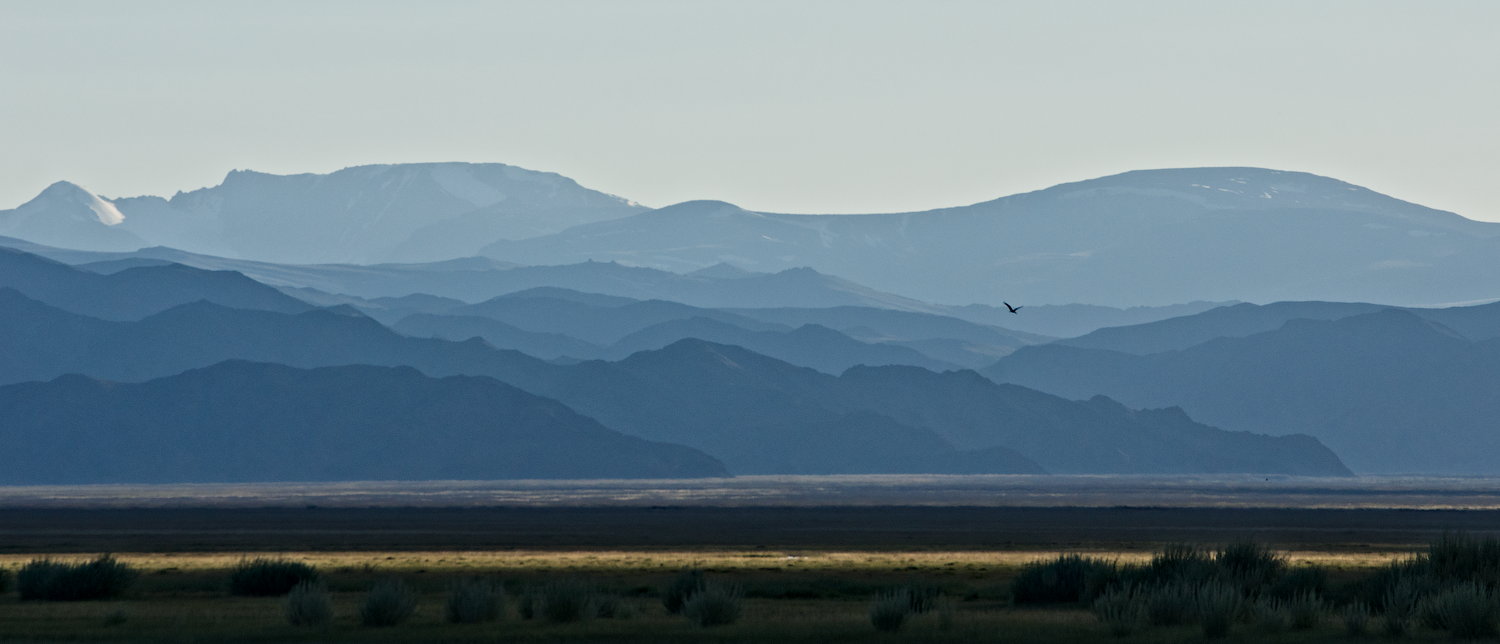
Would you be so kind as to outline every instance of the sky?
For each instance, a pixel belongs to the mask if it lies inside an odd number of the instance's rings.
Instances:
[[[719,199],[760,211],[824,213],[909,211],[972,203],[1067,182],[1143,168],[1238,165],[1313,172],[1477,219],[1500,221],[1500,37],[1500,1],[1191,1],[899,2],[647,0],[506,2],[152,1],[0,0],[0,209],[16,206],[62,178],[109,197],[172,193],[217,184],[231,168],[277,173],[324,172],[359,164],[429,161],[500,162],[564,174],[587,186],[656,207],[693,199]]]

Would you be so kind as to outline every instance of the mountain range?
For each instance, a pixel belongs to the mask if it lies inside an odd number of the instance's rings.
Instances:
[[[1106,395],[1132,406],[1180,406],[1194,418],[1229,429],[1277,433],[1304,433],[1321,439],[1360,473],[1493,474],[1500,456],[1500,436],[1494,430],[1500,402],[1493,389],[1500,371],[1500,304],[1442,309],[1402,309],[1356,304],[1300,302],[1260,306],[1242,305],[1143,326],[1102,330],[1075,340],[1022,348],[982,371],[987,377],[1069,397]]]
[[[646,441],[617,433],[558,404],[485,377],[429,378],[410,368],[350,366],[302,370],[268,363],[226,362],[143,383],[115,383],[71,375],[53,380],[0,387],[0,484],[32,484],[217,482],[546,478],[677,478],[727,476],[719,462],[690,448]]]
[[[358,166],[327,174],[278,175],[240,170],[230,172],[220,185],[162,197],[151,196],[105,199],[69,182],[57,182],[28,203],[10,211],[0,211],[0,234],[68,248],[117,251],[162,245],[221,255],[288,263],[418,261],[471,256],[486,242],[552,233],[574,226],[632,214],[646,209],[618,197],[583,188],[567,177],[500,164],[419,163]]]
[[[249,471],[213,470],[195,456],[245,448],[256,437],[299,445],[282,431],[235,415],[280,400],[326,428],[268,414],[309,441],[357,441],[359,432],[399,446],[416,432],[442,442],[387,470],[391,478],[442,476],[438,463],[477,443],[505,444],[543,466],[533,469],[473,446],[489,463],[447,472],[463,476],[574,476],[567,454],[620,448],[618,463],[584,468],[601,476],[878,473],[1408,473],[1487,474],[1500,453],[1489,422],[1500,410],[1487,386],[1500,372],[1500,304],[1472,305],[1498,298],[1500,224],[1476,222],[1317,175],[1250,168],[1133,171],[957,208],[875,215],[796,215],[756,212],[709,200],[650,209],[555,175],[496,164],[405,164],[350,168],[322,176],[232,172],[221,185],[165,197],[106,198],[64,181],[0,217],[0,401],[0,423],[30,458],[16,481],[195,480],[251,480]],[[323,464],[283,458],[272,445],[246,457],[273,478],[379,476],[370,453]],[[104,448],[46,478],[37,464],[75,438]],[[422,424],[439,403],[476,417],[435,429]],[[383,398],[370,401],[336,383],[357,383]],[[107,463],[109,453],[136,454],[141,465]],[[328,400],[320,412],[297,387]],[[142,453],[153,440],[162,445],[160,461]]]
[[[348,307],[293,313],[232,308],[206,302],[189,303],[133,321],[100,320],[57,309],[10,290],[2,290],[0,302],[0,383],[47,381],[72,372],[117,383],[156,380],[233,359],[273,363],[301,369],[344,365],[411,366],[434,378],[460,375],[488,377],[558,402],[614,430],[643,439],[692,447],[720,460],[732,473],[1013,472],[1082,472],[1241,471],[1335,475],[1348,473],[1338,458],[1313,439],[1229,433],[1201,425],[1176,412],[1136,412],[1106,401],[1074,402],[1034,392],[988,385],[971,371],[942,374],[915,367],[857,367],[835,377],[738,348],[689,338],[615,362],[591,361],[563,366],[473,340],[461,342],[404,337]],[[866,369],[879,369],[880,378],[854,377]],[[969,385],[960,389],[943,384],[955,376]],[[904,397],[875,391],[876,386],[907,392]]]
[[[530,239],[498,241],[482,249],[485,254],[511,263],[545,264],[608,259],[681,272],[728,261],[758,272],[805,266],[900,294],[944,303],[1088,303],[1120,306],[1169,304],[1197,300],[1335,299],[1418,305],[1498,297],[1500,285],[1481,276],[1500,275],[1500,224],[1480,222],[1399,200],[1351,184],[1310,174],[1249,168],[1198,168],[1128,172],[962,207],[910,213],[832,216],[761,213],[714,201],[690,202]]]
[[[1484,277],[1500,274],[1500,226],[1417,205],[1337,180],[1306,173],[1235,167],[1134,171],[958,207],[917,212],[861,215],[800,215],[756,212],[718,201],[694,201],[653,209],[584,188],[564,177],[496,164],[406,164],[350,168],[326,175],[273,175],[236,170],[221,185],[172,196],[105,199],[70,184],[55,184],[29,203],[0,214],[0,234],[68,248],[119,251],[160,244],[198,253],[287,264],[451,260],[482,254],[506,265],[552,266],[614,261],[724,282],[738,272],[775,275],[804,267],[905,298],[949,305],[1078,304],[1124,307],[1173,305],[1185,302],[1326,300],[1425,306],[1500,298],[1500,287]],[[465,295],[373,279],[405,291],[375,293],[325,287],[320,290],[368,296],[398,296],[421,292],[476,301],[501,292]],[[709,287],[692,299],[670,298],[704,306],[735,306]],[[549,286],[599,290],[555,281],[514,287]],[[1071,335],[1073,330],[1029,329],[1049,336]]]

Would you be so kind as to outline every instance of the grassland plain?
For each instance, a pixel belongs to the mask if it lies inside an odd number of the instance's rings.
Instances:
[[[119,489],[0,490],[0,499],[31,499],[0,510],[0,566],[13,572],[32,559],[78,560],[108,551],[143,573],[124,599],[72,602],[19,601],[15,590],[0,595],[0,641],[283,642],[357,641],[780,642],[1089,642],[1197,642],[1204,636],[1194,626],[1156,627],[1118,639],[1082,606],[1032,607],[1012,604],[1009,585],[1024,565],[1067,552],[1097,556],[1124,564],[1142,563],[1167,543],[1221,544],[1251,539],[1278,549],[1292,568],[1317,566],[1327,570],[1330,595],[1451,531],[1482,535],[1500,533],[1500,512],[1487,482],[1441,482],[1361,492],[1351,486],[1333,492],[1305,481],[1283,484],[1278,494],[1306,495],[1303,507],[1257,507],[1254,481],[1233,481],[1199,504],[1183,501],[1191,485],[1167,480],[1157,498],[1184,503],[1179,507],[1112,505],[1107,490],[1083,489],[1001,494],[1021,503],[949,506],[928,502],[882,506],[869,500],[911,499],[892,486],[853,504],[776,503],[777,495],[729,505],[701,505],[615,488],[616,500],[593,506],[582,499],[536,504],[446,506],[431,501],[448,495],[430,486],[417,498],[397,493],[382,503],[366,495],[372,486],[354,486],[356,502],[317,485],[301,496],[289,485],[264,499],[223,488],[201,498],[177,488],[145,490],[147,502],[133,508]],[[327,629],[288,626],[282,598],[239,598],[228,593],[229,571],[245,557],[280,556],[317,566],[333,600],[334,621]],[[711,579],[743,590],[743,614],[735,624],[704,629],[664,610],[660,593],[685,569],[702,569]],[[583,581],[618,602],[615,618],[560,624],[519,617],[520,596],[556,581]],[[504,584],[508,598],[504,618],[489,624],[446,624],[443,604],[454,582],[477,577]],[[376,581],[399,577],[417,592],[417,610],[411,621],[385,629],[359,626],[360,603]],[[915,586],[940,590],[942,609],[913,616],[898,633],[879,633],[869,621],[871,600],[894,589]],[[1268,634],[1238,624],[1226,641],[1349,642],[1339,619],[1331,610],[1312,629]],[[1405,640],[1450,640],[1446,632],[1416,627]],[[1122,499],[1148,497],[1151,486],[1135,479]],[[1447,498],[1434,510],[1421,503],[1389,500]],[[827,499],[849,503],[836,481]],[[951,490],[971,482],[945,479],[938,487]],[[938,496],[918,484],[917,496]],[[1377,492],[1387,503],[1367,502]]]
[[[280,554],[322,569],[335,601],[335,622],[329,629],[298,629],[285,624],[282,599],[233,597],[227,593],[228,572],[241,558],[233,553],[130,553],[117,556],[144,573],[128,599],[72,603],[16,601],[13,592],[0,601],[0,639],[7,641],[519,641],[1018,641],[1063,642],[1092,641],[1109,636],[1088,611],[1078,608],[1018,608],[1009,604],[1008,585],[1022,565],[1055,555],[1045,551],[847,551],[698,549],[694,550],[617,551],[595,550],[288,552]],[[452,581],[476,576],[503,581],[512,596],[554,579],[588,580],[604,592],[620,596],[629,617],[562,625],[518,618],[513,607],[502,621],[489,624],[449,624],[442,622],[442,602]],[[747,597],[744,616],[737,624],[704,630],[664,611],[656,593],[687,567],[703,569],[712,578],[741,586]],[[901,633],[875,633],[866,616],[871,598],[881,591],[913,584],[937,586],[952,607],[946,618],[934,612],[916,617]],[[405,625],[384,629],[360,627],[356,617],[361,596],[375,581],[394,576],[407,580],[420,594],[416,617]],[[1336,580],[1350,578],[1391,560],[1398,553],[1298,551],[1287,553],[1292,565],[1327,566]],[[1277,642],[1325,641],[1341,632],[1331,618],[1312,632],[1283,635]],[[1196,629],[1157,629],[1130,641],[1198,641]],[[33,556],[13,553],[0,558],[0,565],[15,569]],[[1145,562],[1146,552],[1100,553],[1126,562]],[[82,557],[54,553],[60,561]]]

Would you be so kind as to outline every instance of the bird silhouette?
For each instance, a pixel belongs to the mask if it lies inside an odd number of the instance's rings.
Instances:
[[[1006,307],[1011,314],[1018,314],[1018,311],[1025,307],[1021,306],[1014,307],[1007,303],[1009,302],[1002,302]]]

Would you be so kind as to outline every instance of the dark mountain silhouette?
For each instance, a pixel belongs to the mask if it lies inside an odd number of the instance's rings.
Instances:
[[[929,313],[849,306],[840,307],[727,309],[731,312],[759,320],[790,326],[814,324],[834,329],[866,342],[876,342],[909,347],[943,362],[974,368],[986,366],[1019,347],[1047,341],[1047,337],[969,321],[954,317]],[[918,364],[912,362],[888,364]]]
[[[478,316],[418,314],[403,317],[390,328],[409,336],[460,341],[478,337],[496,348],[510,349],[548,360],[565,357],[583,359],[597,358],[605,351],[603,347],[564,334],[528,331],[495,319]]]
[[[857,365],[911,365],[937,371],[956,369],[956,365],[936,360],[908,347],[861,342],[835,330],[813,324],[807,324],[790,331],[753,331],[731,324],[707,318],[696,317],[664,322],[630,334],[610,346],[600,357],[608,359],[620,359],[640,351],[661,349],[677,341],[689,338],[736,346],[795,365],[809,367],[825,373],[837,374]]]
[[[742,315],[659,300],[639,301],[627,300],[622,304],[574,296],[556,297],[528,290],[520,294],[504,296],[449,311],[450,315],[475,316],[490,318],[530,331],[559,333],[600,345],[612,344],[631,334],[662,323],[697,318],[713,320],[750,330],[790,330],[785,326],[764,322]]]
[[[1500,436],[1493,431],[1500,404],[1493,387],[1500,375],[1500,341],[1491,339],[1475,342],[1415,311],[1386,309],[1334,320],[1292,320],[1272,331],[1236,338],[1217,339],[1180,350],[1143,355],[1054,344],[1022,348],[984,372],[988,377],[1070,397],[1104,394],[1133,406],[1179,405],[1194,417],[1224,428],[1264,432],[1299,432],[1313,435],[1332,447],[1356,471],[1374,473],[1417,472],[1460,474],[1493,474],[1500,459]],[[1496,314],[1496,307],[1476,307],[1458,315]]]
[[[306,311],[311,307],[305,303],[237,273],[225,271],[207,271],[179,265],[147,266],[131,268],[106,275],[80,269],[21,251],[0,247],[0,288],[14,289],[32,298],[66,310],[99,318],[120,320],[135,319],[189,302],[208,301],[227,306],[288,312]]]
[[[167,262],[214,271],[235,271],[272,286],[375,299],[421,295],[456,299],[472,303],[527,290],[552,288],[641,300],[669,300],[707,308],[738,307],[801,307],[860,306],[941,313],[946,307],[886,293],[808,269],[790,269],[777,273],[726,274],[722,271],[700,271],[687,275],[605,262],[550,266],[521,266],[488,258],[472,257],[438,262],[364,265],[342,264],[297,265],[235,259],[159,247],[124,253],[89,252],[50,247],[0,236],[0,246],[17,248],[70,264],[85,264],[100,272],[111,272],[121,267],[154,266]]]
[[[1426,309],[1407,309],[1412,313],[1438,324],[1463,336],[1468,339],[1476,342],[1500,338],[1500,302],[1479,305]]]
[[[406,335],[459,341],[477,337],[498,348],[510,349],[548,360],[560,358],[617,360],[639,351],[659,349],[681,339],[694,338],[738,346],[794,364],[836,374],[854,365],[907,364],[938,370],[957,368],[907,347],[860,342],[823,326],[809,325],[797,329],[751,330],[729,322],[703,317],[672,318],[628,333],[611,344],[603,346],[558,333],[530,331],[491,318],[471,315],[436,315],[416,314],[398,321],[392,328]],[[556,326],[590,337],[609,338],[621,332],[611,326],[617,321],[629,331],[643,322],[630,314],[641,312],[637,302],[623,307],[625,315],[616,321],[607,311],[549,298],[526,300],[511,300],[524,315],[509,315],[513,311],[496,311],[496,315],[545,328],[545,319],[561,320]],[[696,310],[673,305],[670,310],[691,316]],[[598,313],[595,329],[584,328],[591,313]],[[754,327],[763,328],[762,323],[751,321]],[[547,305],[565,303],[560,308]],[[713,310],[695,309],[712,314]]]
[[[1325,475],[1348,474],[1337,457],[1308,437],[1269,437],[1225,432],[1194,423],[1180,412],[1133,412],[1110,401],[1075,402],[1020,388],[1004,389],[971,372],[936,373],[913,367],[872,367],[851,369],[840,378],[797,367],[739,348],[686,339],[659,351],[638,353],[616,365],[646,381],[674,383],[677,390],[694,394],[675,403],[692,409],[688,419],[717,417],[712,410],[697,405],[731,409],[735,412],[712,423],[683,423],[656,416],[655,407],[630,404],[629,399],[599,397],[578,402],[611,426],[654,439],[693,445],[692,436],[711,431],[736,433],[735,424],[775,425],[769,420],[756,421],[756,413],[784,413],[776,410],[821,408],[843,413],[876,414],[898,423],[929,430],[963,451],[1003,446],[1018,451],[1053,472],[1268,472]]]
[[[1292,320],[1335,320],[1395,307],[1364,303],[1314,302],[1279,302],[1263,305],[1245,303],[1217,308],[1198,314],[1138,325],[1100,329],[1080,337],[1056,341],[1063,345],[1110,350],[1140,355],[1186,348],[1222,337],[1242,337],[1275,330]],[[1402,309],[1439,324],[1471,340],[1477,341],[1500,337],[1500,303],[1472,306],[1429,309],[1425,308]]]
[[[932,428],[962,449],[1002,443],[1030,456],[1050,471],[1061,473],[1231,473],[1250,472],[1324,476],[1349,474],[1337,455],[1308,435],[1275,436],[1225,431],[1195,422],[1179,408],[1133,410],[1100,395],[1081,403],[1013,385],[997,385],[971,370],[936,374],[903,367],[849,369],[840,379],[846,404],[872,409],[908,424]]]
[[[1007,448],[984,450],[982,460],[973,452],[962,452],[931,430],[908,426],[867,410],[833,410],[812,388],[833,378],[810,369],[795,366],[742,349],[695,340],[683,340],[660,350],[637,353],[618,363],[586,363],[575,367],[565,387],[578,408],[627,433],[660,441],[709,446],[735,473],[853,473],[879,471],[898,473],[1041,473],[1033,461]],[[615,378],[599,378],[605,368],[624,373],[656,390],[661,404],[642,404],[636,395],[609,384]]]
[[[76,372],[112,380],[144,381],[227,360],[251,360],[307,368],[347,364],[410,365],[436,377],[459,374],[490,376],[545,397],[567,396],[566,404],[592,417],[591,410],[610,409],[604,401],[616,401],[641,413],[658,414],[677,426],[710,428],[717,432],[733,425],[710,416],[694,416],[680,382],[644,381],[610,363],[591,362],[564,368],[517,352],[494,349],[481,341],[457,342],[403,337],[361,314],[321,309],[294,315],[227,308],[196,302],[131,323],[99,322],[79,330],[93,336],[33,338],[27,355],[9,346],[11,337],[0,338],[0,355],[36,356],[37,362],[10,361],[0,365],[0,383],[39,380]],[[869,425],[825,411],[811,416],[767,400],[759,417],[774,419],[780,426],[759,428],[760,437],[719,434],[695,441],[729,457],[735,472],[780,473],[980,472],[991,473],[1040,472],[1038,466],[1001,449],[988,452],[995,460],[982,469],[971,454],[961,454],[930,432],[893,423]],[[0,310],[0,317],[37,317],[37,312],[11,306]],[[755,457],[730,454],[739,441],[756,442]],[[68,314],[34,303],[32,307],[57,318]],[[779,470],[801,463],[814,469]],[[45,326],[17,321],[2,326]],[[652,433],[623,430],[644,438]],[[719,409],[717,416],[732,415],[731,410]]]
[[[556,403],[485,377],[430,378],[411,368],[351,366],[305,370],[259,363],[229,362],[143,383],[114,383],[76,376],[0,388],[0,442],[0,481],[6,484],[149,483],[194,482],[554,478],[676,478],[726,475],[722,465],[697,450],[641,440],[614,432]]]
[[[962,207],[910,213],[826,216],[751,212],[723,202],[689,202],[610,221],[579,226],[554,235],[490,244],[484,254],[521,264],[562,264],[588,260],[612,260],[682,272],[730,261],[751,271],[772,272],[800,265],[902,295],[947,303],[1092,303],[1120,306],[1159,305],[1199,300],[1335,300],[1427,305],[1495,297],[1500,284],[1489,277],[1500,275],[1500,224],[1480,222],[1395,199],[1358,186],[1311,174],[1250,168],[1192,168],[1128,172]]]
[[[944,307],[940,313],[984,325],[999,326],[1013,331],[1057,338],[1070,338],[1080,336],[1101,328],[1135,325],[1194,314],[1238,302],[1198,302],[1161,306],[1136,306],[1121,308],[1088,304],[1028,305],[1025,316],[1012,315],[1002,307],[979,304]]]
[[[1265,305],[1244,303],[1212,309],[1201,313],[1131,326],[1102,328],[1080,337],[1062,340],[1056,343],[1070,346],[1103,349],[1141,355],[1185,348],[1223,337],[1241,337],[1274,330],[1295,319],[1332,320],[1375,311],[1386,307],[1377,304],[1322,302],[1279,302]]]
[[[940,371],[961,366],[923,353],[922,348],[948,353],[963,360],[964,366],[986,366],[1020,344],[1041,340],[1038,336],[1010,334],[1002,330],[936,315],[861,307],[837,307],[825,309],[708,309],[661,301],[644,301],[550,288],[525,290],[471,306],[449,308],[444,316],[416,315],[397,322],[394,328],[410,335],[458,340],[481,337],[498,347],[514,349],[545,358],[564,357],[618,359],[640,350],[659,349],[679,339],[694,338],[740,346],[793,363],[836,374],[853,365],[907,364]],[[906,338],[921,338],[931,341],[905,343]],[[944,346],[951,335],[963,340]],[[870,338],[870,342],[852,338],[850,333]],[[500,323],[482,324],[481,316]],[[843,331],[828,328],[837,324]]]
[[[69,334],[0,335],[0,355],[16,357],[0,363],[0,382],[41,380],[72,372],[118,381],[145,381],[233,359],[279,363],[302,368],[356,364],[412,366],[431,376],[470,375],[493,377],[539,396],[555,399],[613,429],[638,437],[693,446],[720,459],[736,473],[1020,472],[1040,469],[998,438],[992,445],[968,439],[962,448],[935,426],[904,424],[873,404],[881,396],[849,394],[838,386],[842,379],[732,347],[695,340],[680,341],[658,351],[640,352],[618,363],[591,361],[565,367],[512,351],[498,350],[481,341],[454,342],[404,337],[370,319],[350,310],[317,310],[296,314],[226,308],[204,302],[186,305],[134,322],[85,321],[34,302],[29,306],[0,306],[4,328],[61,329],[60,322],[72,320]],[[1265,449],[1259,471],[1299,471],[1295,464]],[[1044,417],[1023,430],[1043,434],[1063,431],[1055,421]],[[1151,472],[1150,461],[1133,466],[1124,458],[1109,471]],[[907,378],[942,378],[926,370],[909,368]],[[1209,430],[1203,454],[1219,450]],[[1183,461],[1170,471],[1183,471],[1196,461]],[[934,399],[933,405],[953,405],[954,401]],[[1056,400],[1058,406],[1085,404]],[[1067,454],[1046,457],[1066,462]]]

